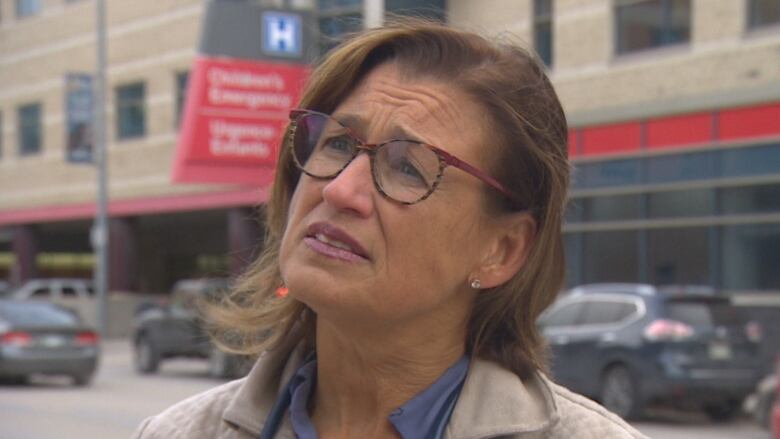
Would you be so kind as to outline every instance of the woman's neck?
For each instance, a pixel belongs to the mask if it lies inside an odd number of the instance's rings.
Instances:
[[[322,319],[317,320],[317,383],[312,406],[312,420],[321,438],[340,437],[398,437],[387,417],[395,410],[434,382],[464,354],[465,327],[436,331],[428,327],[426,332],[419,332],[407,326],[402,330],[362,330],[346,329],[333,325]]]

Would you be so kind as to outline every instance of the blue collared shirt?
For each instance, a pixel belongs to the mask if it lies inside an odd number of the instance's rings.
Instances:
[[[430,386],[397,409],[389,416],[389,420],[403,439],[420,439],[441,438],[447,425],[463,384],[468,369],[469,359],[464,355]],[[317,359],[312,355],[298,370],[289,383],[287,389],[277,402],[266,423],[267,427],[280,425],[280,417],[284,415],[284,404],[288,407],[291,424],[298,439],[317,439],[317,434],[309,416],[307,407],[312,391],[316,384]],[[264,430],[260,438],[272,438],[274,432]]]

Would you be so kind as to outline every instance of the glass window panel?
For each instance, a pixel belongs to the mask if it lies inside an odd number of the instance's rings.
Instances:
[[[331,8],[352,7],[362,7],[363,0],[318,0],[319,11],[326,10]]]
[[[624,2],[618,5],[615,13],[617,41],[615,46],[618,54],[626,53],[668,45],[687,42],[690,36],[690,0],[646,0],[640,1]]]
[[[763,185],[740,187],[723,188],[720,193],[721,213],[728,214],[753,213],[774,212],[780,211],[780,184],[769,184]]]
[[[52,306],[43,305],[37,302],[5,302],[0,305],[0,318],[8,321],[15,325],[29,327],[58,325],[56,326],[74,326],[80,323],[76,315],[71,312]]]
[[[625,159],[623,160],[613,160],[601,162],[589,163],[584,163],[576,166],[574,174],[574,186],[577,188],[590,188],[612,186],[620,186],[640,183],[639,162],[637,159]]]
[[[651,284],[658,285],[705,285],[709,283],[709,241],[708,228],[704,227],[697,228],[680,228],[647,230],[647,247],[648,279]]]
[[[534,5],[534,43],[535,49],[546,66],[552,66],[553,54],[552,11],[552,0],[535,0]]]
[[[553,311],[542,319],[541,324],[546,327],[552,327],[571,326],[576,324],[585,304],[581,302],[576,302],[561,307]]]
[[[748,25],[752,28],[761,27],[780,23],[780,1],[776,0],[750,0],[749,7],[749,12]]]
[[[648,194],[648,218],[655,218],[704,216],[713,214],[712,189],[703,189],[699,190],[690,190],[663,192],[652,193]]]
[[[344,35],[361,30],[363,26],[361,13],[354,13],[328,17],[323,17],[319,19],[319,27],[321,35],[320,40],[320,48],[322,54],[336,46]]]
[[[534,39],[535,49],[541,59],[548,67],[552,65],[553,54],[552,31],[552,23],[549,21],[536,21],[534,28]]]
[[[569,200],[566,207],[565,216],[565,221],[568,223],[577,223],[583,221],[584,206],[586,199],[584,198],[574,198]]]
[[[780,144],[772,144],[763,146],[738,148],[719,151],[720,155],[720,163],[722,175],[727,177],[770,174],[776,174],[780,168]]]
[[[550,15],[552,12],[552,0],[534,0],[534,7],[535,15],[539,16]]]
[[[385,0],[385,9],[386,13],[390,13],[398,15],[410,15],[416,17],[423,17],[435,20],[444,21],[445,15],[444,11],[446,7],[444,0]]]
[[[780,227],[780,223],[731,226],[721,228],[721,264],[722,284],[723,288],[733,290],[780,290]]]
[[[33,154],[40,152],[42,144],[42,118],[41,104],[32,104],[22,106],[18,108],[18,122],[19,154],[21,156]]]
[[[617,323],[632,313],[635,307],[629,303],[601,300],[593,300],[586,303],[581,320],[584,325],[596,325],[613,324]]]
[[[715,177],[714,155],[711,151],[682,154],[665,155],[650,157],[645,160],[646,180],[649,183],[660,183],[692,180],[709,179]]]
[[[628,195],[622,195],[584,198],[584,217],[585,221],[606,221],[640,219],[641,196],[638,194],[632,194]]]
[[[189,72],[181,72],[176,75],[176,116],[175,118],[176,122],[176,126],[179,126],[184,106],[186,102],[187,88],[189,77]]]
[[[660,46],[661,42],[662,14],[661,1],[645,1],[618,6],[616,12],[617,28],[617,50],[619,54]]]
[[[564,241],[564,245],[566,269],[566,287],[569,288],[581,283],[581,257],[582,235],[578,233],[567,233],[563,235]]]
[[[639,278],[638,265],[638,231],[608,231],[606,232],[592,232],[584,233],[583,247],[583,273],[584,283],[607,282],[637,282]]]
[[[664,12],[665,16],[664,22],[665,26],[663,34],[663,45],[689,42],[691,12],[690,11],[690,0],[673,0],[667,3],[667,8]]]
[[[145,105],[144,101],[145,91],[145,87],[143,83],[137,83],[116,88],[117,124],[117,138],[122,139],[140,137],[145,135]]]
[[[26,17],[38,14],[42,8],[42,0],[16,0],[16,14],[18,18]]]

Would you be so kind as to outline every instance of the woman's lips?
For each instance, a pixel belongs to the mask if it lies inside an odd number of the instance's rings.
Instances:
[[[309,248],[319,253],[329,257],[346,261],[353,262],[363,261],[369,259],[367,253],[359,243],[347,233],[337,227],[325,222],[317,222],[309,226],[304,241]]]

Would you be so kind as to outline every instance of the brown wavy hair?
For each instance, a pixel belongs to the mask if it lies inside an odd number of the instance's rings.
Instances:
[[[561,105],[542,65],[534,55],[515,44],[490,40],[474,33],[423,20],[405,18],[382,27],[357,33],[327,54],[313,71],[304,89],[300,107],[331,114],[373,67],[386,62],[396,62],[407,76],[431,78],[458,88],[484,109],[492,122],[490,145],[485,145],[494,159],[489,173],[520,197],[513,203],[486,189],[494,201],[489,208],[499,215],[503,212],[529,210],[536,220],[536,237],[522,269],[507,283],[480,293],[475,302],[468,328],[466,347],[471,355],[496,362],[524,378],[537,370],[546,371],[546,346],[535,325],[536,318],[554,299],[562,286],[565,270],[561,226],[569,179],[567,155],[567,125]],[[207,307],[208,315],[220,343],[230,351],[257,354],[278,345],[284,338],[297,337],[313,346],[315,315],[306,305],[290,297],[280,298],[274,293],[282,283],[278,259],[291,197],[300,176],[291,158],[289,142],[286,135],[281,147],[272,194],[265,208],[266,246],[261,255],[236,281],[232,291],[220,305]]]

